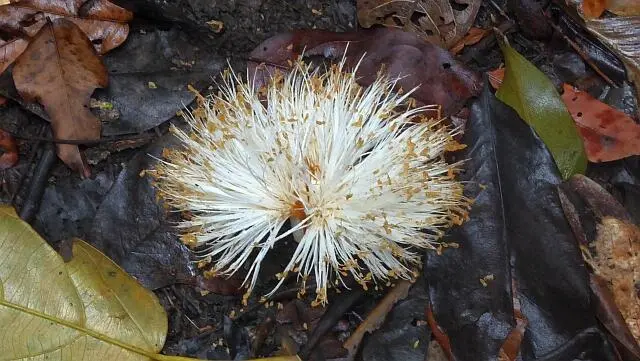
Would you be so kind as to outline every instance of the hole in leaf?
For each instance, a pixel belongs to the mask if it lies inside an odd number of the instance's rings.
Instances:
[[[446,62],[442,64],[443,69],[447,69],[451,68],[451,64],[447,62]]]
[[[467,9],[469,5],[470,4],[459,3],[455,1],[450,1],[451,6],[453,10],[458,11],[463,11]]]

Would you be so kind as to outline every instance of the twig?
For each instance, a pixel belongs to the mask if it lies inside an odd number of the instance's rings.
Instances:
[[[579,56],[581,56],[586,63],[601,77],[610,85],[614,87],[616,86],[614,82],[605,74],[601,71],[598,67],[580,47],[579,45],[565,35],[562,31],[562,29],[555,24],[548,18],[548,22],[553,29],[559,34],[563,37],[563,38]]]
[[[44,147],[42,154],[34,171],[31,181],[27,197],[23,203],[20,212],[20,217],[27,222],[31,222],[38,210],[47,181],[48,175],[50,170],[56,162],[57,158],[54,143],[47,143]]]
[[[11,132],[9,132],[14,138],[34,142],[45,142],[59,144],[86,145],[92,145],[123,141],[132,140],[140,140],[153,139],[158,136],[155,134],[148,133],[141,135],[120,136],[114,137],[104,137],[100,139],[92,140],[66,139],[60,139],[47,137],[35,136],[30,136],[22,135]]]
[[[11,198],[11,203],[14,204],[17,196],[22,188],[25,180],[28,174],[31,167],[28,166],[26,170],[22,173],[18,182],[18,185]],[[34,161],[42,144],[43,143],[39,142],[32,146],[27,164],[30,165],[33,164]],[[43,136],[46,134],[47,126],[43,124],[40,128],[38,135]]]

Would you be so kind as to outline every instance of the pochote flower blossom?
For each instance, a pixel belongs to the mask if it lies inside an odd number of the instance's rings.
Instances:
[[[165,152],[154,173],[159,195],[171,206],[190,215],[178,225],[184,230],[183,240],[201,247],[198,254],[211,258],[216,274],[230,275],[247,265],[248,270],[245,280],[249,292],[253,289],[264,257],[278,243],[294,233],[296,242],[289,262],[279,275],[280,281],[271,294],[282,284],[289,273],[296,272],[303,284],[311,274],[315,277],[317,302],[327,302],[327,287],[349,275],[365,287],[367,283],[399,278],[410,279],[413,275],[412,267],[420,262],[421,250],[441,248],[440,238],[447,227],[462,222],[469,205],[455,176],[459,163],[451,165],[444,161],[444,151],[460,149],[460,145],[452,139],[460,130],[446,127],[441,119],[430,118],[435,106],[411,107],[410,92],[400,94],[393,91],[395,82],[382,75],[367,88],[357,85],[355,72],[345,72],[342,65],[335,65],[324,74],[298,61],[289,73],[275,78],[263,89],[255,91],[250,83],[244,83],[233,73],[227,72],[218,95],[202,100],[201,106],[187,116],[189,131],[171,128],[183,147]],[[291,229],[281,231],[290,220]]]

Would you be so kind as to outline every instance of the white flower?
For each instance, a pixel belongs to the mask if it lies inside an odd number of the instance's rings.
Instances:
[[[375,83],[365,88],[358,86],[353,72],[344,72],[341,64],[322,74],[298,61],[289,74],[274,79],[260,91],[241,81],[232,73],[226,73],[218,96],[201,100],[201,106],[187,117],[191,130],[172,129],[184,148],[167,151],[154,173],[160,196],[171,206],[191,216],[180,224],[184,231],[183,240],[201,246],[203,256],[210,257],[218,274],[231,275],[247,263],[251,265],[244,281],[250,292],[254,286],[262,261],[273,246],[294,232],[298,242],[276,288],[280,286],[289,272],[297,272],[304,283],[310,274],[315,277],[317,302],[326,303],[327,285],[349,274],[365,287],[367,282],[397,278],[410,279],[413,274],[411,266],[419,263],[421,249],[438,249],[443,230],[455,223],[461,223],[469,203],[462,195],[462,187],[454,178],[458,164],[450,165],[443,160],[444,151],[461,148],[453,139],[458,130],[445,128],[440,119],[431,119],[435,107],[410,107],[410,91],[402,95],[393,92],[394,82],[381,75]],[[292,226],[288,232],[280,231],[289,219]]]

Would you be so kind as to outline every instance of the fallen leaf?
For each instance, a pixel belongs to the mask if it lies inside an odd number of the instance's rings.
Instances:
[[[362,340],[367,333],[370,333],[380,328],[395,304],[400,301],[406,298],[412,285],[411,281],[401,280],[394,286],[367,316],[366,318],[357,328],[344,343],[343,346],[348,352],[350,358],[353,359],[355,356]]]
[[[416,33],[428,41],[448,48],[458,42],[471,28],[481,4],[479,0],[458,0],[454,1],[444,0],[417,0],[399,1],[377,0],[357,0],[357,12],[360,25],[365,28],[378,24],[398,28],[402,28],[406,31]]]
[[[0,28],[10,34],[23,34],[29,37],[35,36],[45,23],[46,18],[53,20],[66,19],[74,23],[89,37],[97,52],[103,54],[117,47],[126,40],[129,29],[128,23],[133,17],[132,13],[106,0],[77,0],[73,1],[63,0],[22,0],[15,4],[0,7]]]
[[[429,294],[435,319],[449,338],[454,360],[496,360],[505,340],[516,325],[513,298],[517,297],[523,317],[528,321],[522,340],[520,354],[523,360],[547,359],[560,360],[614,360],[607,352],[609,345],[597,322],[590,303],[588,277],[580,252],[562,211],[556,189],[562,180],[551,154],[539,137],[512,109],[496,99],[487,88],[472,105],[463,141],[467,146],[458,159],[467,159],[462,180],[466,182],[465,194],[475,199],[468,222],[450,231],[445,240],[458,242],[460,248],[446,250],[440,256],[428,252],[424,272],[429,288]],[[487,274],[493,274],[496,278],[484,288],[477,280]]]
[[[586,92],[579,91],[570,85],[564,84],[563,100],[580,131],[589,161],[594,162],[606,162],[640,154],[640,126],[632,118],[622,111],[615,109],[593,97]]]
[[[640,16],[630,16],[626,17],[618,16],[616,17],[610,17],[585,20],[586,28],[623,61],[627,70],[629,80],[634,83],[637,93],[640,93]]]
[[[19,156],[18,153],[18,147],[14,138],[7,132],[1,129],[0,130],[0,170],[8,169],[14,166],[18,161]]]
[[[550,150],[564,179],[568,179],[572,174],[584,173],[587,165],[587,157],[576,126],[560,97],[553,84],[544,74],[515,50],[506,44],[500,43],[505,59],[505,77],[495,96],[516,110],[522,119],[531,125]]]
[[[7,41],[0,39],[0,73],[4,72],[24,51],[27,47],[29,40],[22,38],[16,38],[11,40]]]
[[[87,236],[87,241],[102,251],[145,286],[150,289],[155,289],[178,283],[198,284],[191,261],[191,252],[182,244],[172,228],[170,221],[166,219],[166,212],[156,200],[155,191],[151,184],[149,177],[140,176],[141,172],[152,167],[155,161],[165,147],[175,146],[175,141],[172,135],[166,135],[139,151],[130,161],[126,163],[113,184],[98,206]],[[214,292],[213,285],[203,282],[203,288],[211,288]],[[219,285],[221,290],[224,285]]]
[[[607,0],[607,10],[617,15],[622,16],[633,16],[640,15],[640,2],[636,0]]]
[[[583,256],[585,260],[591,267],[596,276],[591,276],[591,288],[598,298],[599,314],[603,323],[622,345],[637,357],[640,356],[640,348],[637,343],[640,338],[640,298],[636,288],[640,280],[640,228],[632,222],[631,216],[617,200],[596,182],[584,176],[576,175],[559,187],[564,211],[570,221],[577,239],[582,240]],[[616,313],[610,302],[610,298],[616,304],[629,330],[623,329],[620,323],[616,322]],[[627,333],[634,336],[629,338]]]
[[[472,27],[467,34],[449,49],[450,52],[455,55],[459,53],[466,46],[475,44],[481,40],[489,33],[489,29],[483,29],[475,27]]]
[[[185,361],[194,359],[158,354],[165,342],[168,326],[167,317],[155,294],[145,289],[112,261],[90,245],[79,239],[73,241],[72,249],[73,257],[67,264],[26,222],[22,221],[11,206],[0,206],[0,290],[0,325],[3,330],[13,330],[3,334],[0,352],[3,357],[15,360],[32,360],[34,354],[44,358],[83,360],[124,361],[128,360]],[[266,358],[261,361],[301,361],[297,356]]]
[[[51,120],[54,137],[63,139],[95,140],[100,138],[100,121],[90,112],[89,103],[91,95],[96,88],[107,86],[107,71],[88,38],[84,34],[74,23],[63,19],[58,19],[44,25],[17,61],[13,70],[13,76],[16,87],[21,96],[28,101],[37,101],[43,105]],[[86,177],[90,176],[90,170],[79,150],[77,145],[67,144],[57,144],[57,154],[68,166]]]
[[[302,53],[309,56],[319,55],[330,59],[339,60],[346,54],[346,68],[353,68],[359,64],[357,73],[359,85],[368,86],[375,80],[382,66],[390,77],[399,78],[397,86],[405,91],[419,87],[411,96],[423,104],[439,104],[445,116],[455,114],[469,98],[477,94],[480,89],[480,80],[476,74],[458,62],[444,49],[424,41],[414,34],[394,29],[382,28],[355,32],[339,33],[316,30],[307,30],[281,34],[268,39],[256,47],[250,54],[249,73],[254,74],[257,88],[264,83],[273,72],[286,70],[288,62],[295,59]]]
[[[424,282],[415,282],[411,287],[406,296],[407,291],[393,289],[389,290],[389,294],[379,302],[375,309],[388,310],[382,314],[375,315],[373,310],[364,322],[368,322],[370,317],[379,317],[381,322],[379,326],[372,330],[364,339],[360,354],[362,360],[373,361],[424,361],[431,337],[426,319],[425,311],[428,304],[428,296]],[[394,297],[388,297],[392,292]],[[395,287],[401,286],[399,282]],[[395,299],[395,303],[389,303]]]
[[[600,17],[607,7],[607,3],[611,0],[583,0],[582,5],[582,11],[583,15],[587,18],[595,18]]]
[[[0,260],[0,289],[4,290],[0,298],[0,320],[3,330],[14,330],[3,335],[0,352],[4,357],[15,360],[29,360],[34,354],[44,358],[69,358],[75,354],[81,360],[131,360],[156,359],[153,355],[160,351],[164,343],[167,331],[167,319],[163,309],[155,295],[141,286],[110,260],[80,239],[73,242],[73,259],[65,264],[60,256],[8,206],[1,206],[0,211]]]

